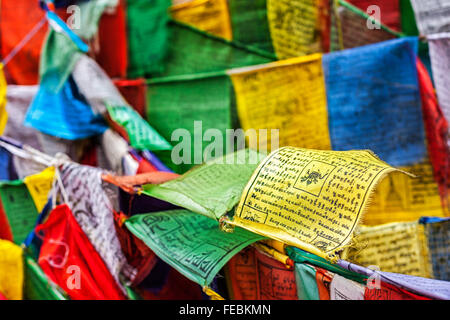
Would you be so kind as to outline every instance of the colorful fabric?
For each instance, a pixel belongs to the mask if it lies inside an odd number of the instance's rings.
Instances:
[[[138,161],[139,165],[137,172],[137,174],[145,173],[150,172],[156,172],[157,170],[148,160],[142,157],[139,157]]]
[[[74,67],[72,74],[72,76],[80,92],[92,108],[97,114],[107,114],[106,105],[121,106],[128,105],[112,81],[101,67],[93,59],[83,54]]]
[[[450,171],[450,150],[447,144],[447,134],[449,126],[444,114],[439,105],[433,85],[432,81],[425,67],[421,61],[417,58],[417,63],[418,77],[420,86],[422,102],[422,108],[427,138],[428,152],[433,169],[435,180],[438,185],[443,206],[446,207],[447,197],[447,183]],[[422,215],[426,215],[424,212]]]
[[[255,249],[252,247],[246,247],[229,260],[225,268],[226,276],[230,298],[233,300],[256,300],[258,295],[257,290],[257,276],[256,267],[257,263],[255,255]]]
[[[43,148],[39,141],[38,135],[41,132],[31,127],[24,126],[24,120],[30,105],[38,91],[40,87],[36,86],[9,85],[7,92],[7,100],[6,109],[9,115],[8,120],[3,135],[30,146],[38,150],[43,151]]]
[[[381,288],[377,289],[378,288],[371,289],[367,287],[364,294],[364,300],[432,300],[429,298],[423,297],[394,286],[387,283],[381,282]]]
[[[70,141],[45,134],[34,128],[30,127],[24,125],[24,120],[30,105],[37,93],[39,88],[38,86],[30,86],[8,85],[8,102],[6,107],[9,113],[8,121],[4,132],[4,136],[15,140],[21,143],[32,147],[51,156],[55,156],[57,152],[66,154],[75,161],[79,161],[80,152],[84,145],[85,141],[83,140]],[[13,176],[14,179],[20,178],[22,179],[27,176],[41,172],[45,167],[35,162],[12,155],[14,167],[18,174]]]
[[[7,240],[0,240],[0,292],[9,300],[21,300],[23,296],[24,269],[23,264],[23,252],[21,247]]]
[[[401,35],[381,24],[379,28],[372,29],[368,28],[369,15],[345,1],[339,1],[339,5],[332,16],[332,23],[330,37],[330,43],[331,51],[337,51],[343,49],[353,48],[376,43],[394,39]]]
[[[108,114],[111,119],[125,130],[131,146],[138,150],[149,150],[154,151],[167,150],[171,150],[172,146],[154,129],[134,110],[128,106],[123,106],[107,105]]]
[[[350,3],[356,6],[365,12],[370,14],[371,12],[373,15],[373,11],[369,10],[370,6],[375,4],[379,7],[380,13],[381,22],[387,26],[393,29],[401,31],[400,12],[400,0],[385,0],[374,2],[370,0],[349,0]]]
[[[166,152],[165,156],[157,153],[165,164],[178,173],[184,173],[195,165],[201,164],[205,160],[203,156],[206,148],[210,143],[204,139],[205,133],[209,129],[219,130],[221,137],[216,138],[222,140],[221,148],[215,156],[226,153],[225,147],[226,141],[226,130],[232,128],[231,119],[231,93],[232,89],[231,82],[226,75],[201,76],[165,82],[149,83],[147,91],[147,99],[148,105],[147,118],[151,126],[157,130],[162,136],[174,146],[173,152]],[[174,161],[173,155],[180,160]]]
[[[330,300],[364,300],[365,286],[351,280],[346,279],[346,278],[336,274],[334,275],[330,285]]]
[[[241,126],[244,131],[250,130],[257,130],[257,138],[252,141],[247,136],[249,148],[268,153],[280,147],[286,146],[328,150],[332,148],[329,135],[327,106],[325,84],[322,66],[322,58],[320,54],[297,58],[293,58],[250,68],[246,67],[227,71],[232,80],[236,96],[237,110]],[[275,136],[275,145],[271,145],[274,130],[279,130]]]
[[[315,276],[317,284],[319,295],[320,300],[330,300],[330,285],[332,281],[333,275],[333,274],[321,268],[317,267],[315,267],[316,271],[316,275]]]
[[[36,174],[44,170],[45,170],[46,166],[42,164],[29,159],[25,159],[15,155],[13,155],[14,179],[23,179],[27,176],[34,174]]]
[[[4,182],[0,183],[0,195],[2,206],[8,221],[10,230],[14,243],[21,244],[33,229],[38,216],[38,212],[32,197],[29,192],[26,185],[20,180],[17,180],[9,182]]]
[[[255,255],[257,262],[257,290],[258,294],[257,299],[260,300],[298,300],[297,293],[294,270],[292,268],[288,268],[282,263],[263,253],[256,249]]]
[[[407,35],[410,36],[415,36],[419,35],[419,31],[418,30],[414,12],[411,2],[411,0],[400,0],[401,16],[401,22],[402,32]]]
[[[369,198],[375,187],[386,175],[397,170],[391,167],[366,150],[341,152],[316,150],[288,147],[283,147],[269,154],[260,164],[246,185],[232,220],[233,224],[307,251],[332,261],[336,259],[336,254],[344,248],[351,240],[356,227],[361,220],[363,213],[368,206]]]
[[[83,13],[79,15],[79,27],[72,30],[52,12],[46,12],[52,27],[49,32],[41,54],[40,69],[41,83],[45,80],[47,88],[50,92],[55,94],[62,89],[77,62],[83,54],[82,52],[87,52],[88,47],[79,37],[88,40],[92,39],[98,30],[98,24],[101,16],[107,7],[113,7],[117,6],[118,0],[99,0],[95,1],[91,1],[79,4],[79,10]],[[59,24],[58,28],[54,24]],[[55,21],[50,20],[55,19]]]
[[[320,8],[317,0],[267,0],[267,15],[269,24],[270,34],[275,52],[279,59],[283,59],[301,56],[322,51],[321,44],[322,42],[320,28],[324,26],[317,22],[320,20]]]
[[[143,281],[154,268],[158,259],[154,252],[151,251],[145,244],[145,243],[130,232],[123,223],[123,219],[128,218],[122,214],[114,213],[115,223],[115,228],[119,240],[121,244],[122,250],[130,265],[136,269],[136,274],[133,279],[131,285],[135,286]]]
[[[323,58],[327,92],[330,135],[333,150],[369,149],[376,153],[380,158],[392,165],[401,166],[413,164],[424,160],[426,156],[425,135],[421,108],[416,66],[417,38],[404,38],[344,51],[327,55]]]
[[[87,40],[91,39],[97,34],[99,27],[99,22],[104,12],[108,9],[116,9],[120,1],[121,0],[97,0],[95,1],[88,1],[78,4],[81,12],[80,17],[80,28],[74,28],[74,32],[79,36]]]
[[[106,182],[102,181],[101,177],[104,172],[100,169],[86,166],[82,166],[74,163],[66,163],[61,170],[61,178],[65,191],[68,196],[68,205],[73,213],[75,219],[102,259],[118,285],[122,288],[120,278],[121,273],[127,279],[132,281],[136,274],[135,268],[129,265],[121,247],[115,227],[114,220],[114,211],[118,212],[118,190]]]
[[[39,90],[28,110],[25,120],[25,125],[30,126],[42,132],[53,136],[70,140],[81,139],[101,134],[107,129],[106,123],[101,115],[95,113],[79,91],[72,77],[69,77],[62,88],[58,93],[54,94],[47,88],[48,81],[44,79],[39,88]]]
[[[76,221],[71,211],[67,205],[60,205],[53,210],[46,221],[42,224],[36,227],[36,232],[43,234],[43,243],[40,251],[39,260],[39,265],[48,277],[62,288],[73,300],[117,300],[126,299],[100,256],[92,245],[87,237]]]
[[[32,257],[26,256],[24,260],[25,260],[25,269],[24,298],[30,300],[68,300],[67,294],[63,290],[47,277],[43,271],[39,266],[37,262],[36,263]]]
[[[348,270],[371,278],[371,282],[375,287],[379,281],[383,281],[412,292],[422,296],[429,297],[433,299],[448,300],[450,297],[450,285],[448,281],[443,281],[407,275],[403,274],[379,271],[375,271],[349,262],[344,260],[339,260],[338,265]]]
[[[364,283],[367,277],[358,273],[350,271],[336,264],[331,263],[325,259],[308,252],[307,252],[295,247],[289,246],[286,248],[286,252],[293,261],[297,264],[306,264],[315,266],[329,271],[333,273],[359,283]]]
[[[147,89],[146,82],[144,78],[130,80],[126,79],[113,80],[115,85],[126,100],[130,106],[131,106],[139,113],[141,117],[145,119],[146,115],[147,106],[146,95]]]
[[[70,39],[75,45],[77,49],[83,52],[87,53],[89,50],[89,46],[66,24],[64,20],[63,20],[54,12],[50,10],[46,10],[46,18],[49,24],[55,31],[64,35]],[[67,72],[67,69],[62,71]],[[57,76],[54,73],[53,76]],[[64,81],[65,79],[61,80]]]
[[[167,53],[169,32],[167,24],[168,24],[169,16],[168,10],[171,2],[170,0],[137,0],[133,1],[127,1],[127,26],[128,42],[129,46],[128,51],[129,62],[128,69],[128,78],[134,78],[148,76],[153,73],[162,71],[161,64]]]
[[[260,154],[250,149],[245,149],[207,162],[203,165],[193,169],[176,179],[157,185],[150,184],[143,186],[142,193],[147,195],[185,208],[213,219],[219,220],[222,216],[231,211],[238,202],[244,188],[258,164],[260,160]]]
[[[444,32],[450,32],[450,2],[446,0],[442,1],[431,1],[415,0],[411,0],[412,7],[413,7],[418,29],[422,35],[427,35],[439,33]]]
[[[45,84],[47,90],[49,95],[56,94],[60,91],[63,90],[76,63],[82,55],[75,43],[65,34],[57,32],[52,28],[49,29],[40,57],[39,76],[40,74],[40,85]]]
[[[267,0],[256,0],[252,1],[240,0],[229,0],[228,3],[230,12],[233,36],[234,40],[260,49],[268,52],[273,53],[274,51],[270,34],[267,13]]]
[[[109,119],[113,121],[112,125],[116,129],[130,141],[131,146],[137,149],[162,150],[171,150],[170,144],[165,140],[135,111],[129,106],[113,83],[96,62],[87,56],[83,56],[79,61],[75,67],[73,75],[74,79],[82,94],[97,113],[108,115]]]
[[[236,228],[233,233],[225,233],[220,230],[218,222],[211,219],[186,210],[172,210],[147,214],[135,215],[126,220],[125,224],[128,229],[144,242],[163,260],[188,278],[202,286],[210,284],[219,271],[231,257],[245,247],[264,237]]]
[[[233,300],[297,300],[297,290],[294,271],[288,268],[282,263],[252,247],[248,247],[237,254],[227,263],[226,276],[230,295]]]
[[[365,267],[376,266],[381,270],[385,272],[393,272],[422,277],[431,278],[433,277],[431,264],[423,226],[416,221],[414,222],[399,222],[370,227],[360,227],[360,231],[355,237],[355,244],[354,248],[350,248],[348,254],[348,260]]]
[[[308,264],[302,263],[295,263],[295,271],[296,283],[298,299],[301,300],[320,300],[318,285],[316,279],[316,269],[312,266]]]
[[[45,14],[38,6],[37,1],[21,0],[3,0],[0,5],[0,30],[1,34],[0,41],[0,55],[3,60],[40,21],[43,25],[31,39],[17,54],[7,65],[5,69],[9,84],[30,85],[38,84],[39,62],[41,51],[41,47],[46,36],[47,28],[45,21]],[[14,33],[9,31],[14,29]]]
[[[425,222],[425,231],[429,253],[431,257],[431,262],[433,270],[433,275],[435,279],[450,281],[450,219],[438,219],[441,221],[429,222]]]
[[[24,179],[24,182],[33,200],[37,210],[40,213],[44,208],[48,201],[48,197],[49,193],[52,188],[53,181],[55,176],[55,167],[50,167],[38,174],[29,176]]]
[[[117,174],[123,174],[123,159],[128,156],[129,147],[128,142],[117,133],[111,129],[107,129],[101,137],[100,140],[100,148],[98,148],[99,153],[98,154],[100,162],[102,162],[102,168],[111,170]]]
[[[421,216],[426,215],[441,217],[445,216],[446,214],[442,206],[439,191],[439,187],[434,177],[434,170],[428,160],[426,162],[399,168],[400,169],[416,176],[416,178],[412,178],[404,174],[398,172],[394,173],[378,184],[373,196],[371,203],[367,211],[364,215],[362,223],[369,226],[374,226],[388,223],[399,222],[417,221]]]
[[[128,43],[126,23],[126,7],[125,0],[119,0],[119,3],[113,12],[107,9],[101,17],[98,28],[99,50],[96,56],[96,60],[105,71],[111,78],[125,78],[127,74],[128,60]]]
[[[232,38],[232,32],[230,20],[230,14],[228,8],[227,0],[195,0],[172,5],[170,9],[172,17],[176,20],[193,26],[201,30],[229,40]]]
[[[448,123],[450,120],[450,96],[449,92],[450,80],[449,72],[450,68],[450,31],[449,33],[439,34],[428,37],[429,43],[429,49],[431,62],[438,101],[444,115]],[[450,146],[450,139],[447,135],[447,142]],[[448,9],[450,10],[450,5]]]
[[[164,64],[164,70],[156,75],[159,77],[170,77],[178,75],[189,75],[227,70],[226,69],[252,65],[265,63],[277,60],[273,55],[264,51],[235,42],[220,38],[178,22],[172,21],[169,25],[170,35],[168,53]]]

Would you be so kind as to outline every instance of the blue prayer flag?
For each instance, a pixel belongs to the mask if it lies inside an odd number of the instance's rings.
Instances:
[[[80,93],[71,75],[59,92],[54,93],[47,88],[45,82],[41,83],[39,90],[31,104],[25,119],[24,124],[32,127],[46,134],[69,140],[81,139],[102,134],[108,127],[102,115],[94,113],[91,107]]]
[[[418,41],[417,37],[410,37],[382,42],[375,44],[324,55],[323,61],[327,92],[330,136],[333,150],[369,149],[376,153],[381,159],[394,166],[405,166],[424,161],[427,156],[424,126],[421,107],[421,101],[416,64]]]

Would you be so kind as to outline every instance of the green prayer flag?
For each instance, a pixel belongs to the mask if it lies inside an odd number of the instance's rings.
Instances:
[[[48,279],[48,278],[43,271],[35,261],[29,256],[24,256],[24,267],[25,271],[24,284],[24,295],[25,299],[32,300],[69,300],[69,299],[62,289]]]
[[[400,0],[401,20],[402,33],[408,36],[419,36],[419,31],[417,25],[415,14],[410,0]],[[434,79],[429,55],[429,47],[427,41],[419,41],[419,56],[421,60],[424,64],[432,80]]]
[[[171,0],[135,0],[131,1],[127,1],[127,24],[129,61],[128,74],[128,78],[135,78],[147,76],[156,72],[162,72],[162,62],[167,53],[168,39],[168,26],[169,16],[168,11],[171,4]]]
[[[54,93],[58,92],[67,80],[78,60],[83,54],[69,37],[65,34],[61,32],[57,32],[51,27],[45,40],[40,60],[40,75],[42,83],[45,76],[47,89]],[[84,39],[89,40],[97,33],[100,18],[107,7],[113,7],[118,4],[118,0],[97,0],[80,4],[80,14],[75,18],[79,19],[78,28],[71,29],[75,34]]]
[[[171,210],[162,212],[136,215],[126,220],[125,225],[132,233],[140,239],[163,260],[186,277],[202,286],[209,285],[220,270],[236,253],[253,243],[264,238],[263,237],[240,228],[235,228],[234,233],[226,233],[220,230],[218,222],[208,218],[186,210]]]
[[[203,137],[208,129],[212,129],[218,135],[217,139],[222,140],[221,149],[222,154],[226,154],[226,130],[232,128],[231,100],[232,94],[232,87],[230,79],[225,74],[199,75],[191,78],[180,77],[166,81],[150,82],[147,89],[147,120],[164,138],[175,146],[171,154],[156,154],[164,163],[178,173],[184,173],[195,165],[201,164],[205,160],[203,152],[212,141],[204,141]],[[173,162],[172,154],[183,160]]]
[[[302,263],[295,263],[295,275],[297,291],[298,299],[301,300],[320,300],[319,292],[316,280],[316,272],[315,268],[306,264]]]
[[[228,212],[232,210],[239,201],[244,188],[250,179],[260,160],[262,160],[262,155],[250,149],[245,149],[210,161],[201,166],[194,168],[178,178],[159,185],[143,185],[143,192],[145,194],[160,199],[185,208],[213,219],[218,219]],[[239,160],[241,164],[237,163]]]
[[[413,8],[410,0],[400,0],[401,20],[401,24],[402,32],[408,36],[415,36],[419,35],[419,31],[417,25]]]
[[[180,75],[203,73],[218,71],[223,71],[232,68],[267,63],[276,60],[273,54],[218,37],[182,23],[174,21],[169,23],[170,37],[168,52],[164,65],[164,71],[156,76],[161,77],[166,77]]]
[[[233,40],[256,47],[271,53],[274,53],[269,27],[267,15],[267,0],[254,0],[250,1],[246,0],[228,0],[231,19],[233,35]]]
[[[25,183],[19,180],[8,182],[4,182],[0,183],[0,195],[1,201],[12,231],[14,243],[20,244],[25,240],[28,235],[34,228],[38,215],[37,209]]]
[[[132,108],[128,106],[111,106],[107,106],[108,113],[112,120],[125,129],[130,141],[130,145],[137,150],[148,150],[152,151],[165,150],[171,150],[172,146]]]
[[[309,253],[298,248],[289,246],[285,250],[289,257],[296,263],[308,263],[321,268],[340,275],[348,279],[361,283],[366,283],[366,276],[350,271],[335,264],[331,263],[325,259],[311,253]]]
[[[45,82],[48,90],[56,94],[62,87],[71,73],[77,62],[83,54],[69,37],[62,33],[59,33],[50,28],[44,44],[40,59],[40,71],[41,82]]]

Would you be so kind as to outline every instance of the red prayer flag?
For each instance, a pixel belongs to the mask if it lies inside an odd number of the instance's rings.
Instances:
[[[394,286],[384,282],[380,282],[380,289],[373,288],[375,289],[370,289],[366,287],[364,295],[364,300],[432,300],[429,298],[423,297]]]
[[[401,31],[401,22],[400,5],[399,0],[381,0],[377,1],[369,0],[349,0],[349,2],[371,16],[374,14],[367,10],[369,6],[376,5],[380,8],[381,22],[385,25],[397,31]]]
[[[228,262],[229,275],[228,280],[231,284],[233,290],[232,294],[234,299],[269,300],[298,300],[295,276],[293,269],[288,269],[284,264],[257,250],[252,247],[248,247],[240,252]]]
[[[419,58],[417,58],[418,81],[419,81],[422,104],[422,109],[425,125],[429,157],[433,167],[434,176],[439,188],[440,193],[443,206],[447,208],[447,186],[450,170],[449,165],[450,153],[448,148],[446,139],[448,130],[448,124],[439,105],[431,79],[425,67]]]
[[[99,51],[96,55],[96,60],[99,64],[111,78],[125,78],[127,69],[128,59],[127,44],[126,25],[125,0],[121,0],[114,13],[105,12],[100,19],[98,35],[99,39]]]
[[[104,262],[99,255],[75,219],[69,207],[65,204],[55,207],[50,214],[46,222],[36,227],[36,234],[43,234],[43,242],[38,261],[40,266],[48,277],[62,288],[73,300],[121,300],[126,298],[110,273]]]

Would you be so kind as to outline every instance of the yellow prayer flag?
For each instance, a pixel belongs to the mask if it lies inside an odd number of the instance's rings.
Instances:
[[[195,0],[174,5],[170,9],[173,18],[184,23],[191,25],[199,29],[220,37],[230,40],[232,39],[232,33],[230,16],[228,8],[227,0]]]
[[[7,122],[8,116],[8,114],[6,110],[6,101],[7,95],[6,97],[7,89],[7,84],[4,76],[3,69],[3,64],[0,63],[0,135],[2,134],[5,128]]]
[[[249,148],[257,149],[261,152],[277,149],[278,145],[272,138],[272,129],[279,129],[279,136],[275,135],[275,138],[279,138],[279,146],[289,146],[313,149],[332,149],[329,135],[327,105],[324,76],[322,66],[322,54],[315,54],[308,56],[295,58],[257,66],[229,70],[228,74],[230,75],[236,94],[238,116],[243,130],[256,129],[259,147],[249,140]]]
[[[48,194],[52,187],[53,180],[55,175],[55,167],[48,167],[40,173],[25,177],[24,182],[29,192],[32,197],[38,212],[41,212],[45,206],[48,200]]]
[[[366,267],[373,266],[378,267],[381,271],[398,273],[429,278],[433,277],[431,264],[423,225],[416,222],[391,223],[372,227],[366,227],[362,226],[359,231],[355,234],[355,242],[359,249],[348,249],[345,259]]]
[[[318,29],[319,25],[320,12],[318,5],[318,0],[267,0],[267,12],[270,32],[274,49],[279,59],[283,59],[301,56],[321,51],[321,46],[320,33]]]
[[[258,242],[253,244],[253,246],[278,261],[287,266],[289,266],[288,262],[290,258],[286,254],[279,251],[273,248],[262,243],[263,242],[259,243]]]
[[[23,295],[23,283],[24,277],[23,258],[22,254],[23,254],[22,248],[7,240],[0,240],[0,293],[4,295],[7,299],[14,300],[21,300]]]
[[[428,161],[423,163],[401,168],[403,170],[411,173],[417,176],[415,179],[411,179],[405,175],[400,173],[394,173],[382,181],[376,189],[369,208],[362,222],[365,225],[378,225],[393,222],[404,222],[415,221],[424,216],[445,217],[445,212],[442,206],[437,184],[434,178],[432,165]]]
[[[358,151],[325,151],[285,147],[271,153],[258,167],[246,187],[236,210],[232,223],[254,232],[302,249],[331,260],[336,260],[336,252],[342,250],[352,239],[352,234],[366,210],[372,192],[385,175],[396,170],[377,158],[372,152],[366,150]]]
[[[266,245],[283,254],[286,254],[285,247],[286,249],[286,244],[282,242],[272,239],[263,239],[265,240],[261,240],[260,242]]]

